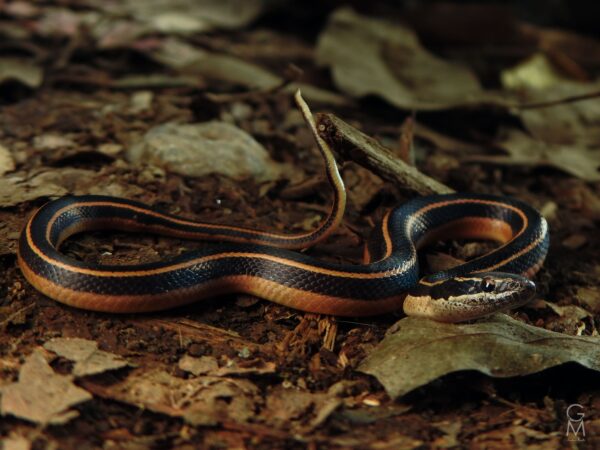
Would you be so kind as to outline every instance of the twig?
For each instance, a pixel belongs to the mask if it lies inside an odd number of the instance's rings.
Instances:
[[[589,92],[584,94],[557,99],[553,100],[519,104],[514,106],[514,108],[523,110],[526,109],[533,109],[542,108],[577,102],[580,101],[594,99],[600,97],[600,90],[595,92]]]
[[[236,333],[230,331],[182,318],[177,319],[167,318],[139,317],[130,320],[137,326],[146,329],[154,330],[158,327],[177,333],[181,342],[183,337],[190,339],[196,342],[203,342],[213,346],[222,344],[226,344],[235,349],[240,350],[246,347],[254,351],[266,351],[263,345],[248,341]]]
[[[416,168],[409,165],[396,156],[388,149],[380,144],[374,139],[366,135],[332,114],[317,114],[317,128],[321,137],[333,147],[341,158],[352,161],[372,171],[384,179],[398,185],[404,189],[416,192],[421,195],[450,193],[454,192],[451,188],[419,172]]]

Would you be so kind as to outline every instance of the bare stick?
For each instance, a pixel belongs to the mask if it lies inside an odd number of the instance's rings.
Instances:
[[[377,174],[382,178],[395,184],[404,189],[416,192],[421,195],[453,193],[453,189],[423,174],[416,168],[407,164],[385,147],[380,144],[374,139],[366,135],[332,114],[317,114],[317,129],[321,137],[331,145],[342,159],[353,161]]]
[[[528,103],[521,103],[517,105],[514,105],[515,108],[524,110],[531,109],[543,108],[560,105],[588,100],[595,99],[600,97],[600,91],[596,91],[574,96],[566,97],[559,99],[544,101]]]

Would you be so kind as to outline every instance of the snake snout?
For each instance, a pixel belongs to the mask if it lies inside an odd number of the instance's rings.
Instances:
[[[532,298],[535,294],[536,292],[536,286],[534,282],[528,279],[525,278],[519,282],[520,286],[520,290],[522,291],[522,296],[523,298],[528,300]]]
[[[512,292],[518,294],[521,298],[526,299],[530,299],[534,295],[536,291],[536,287],[535,283],[528,279],[520,276],[514,275],[503,283],[500,283],[500,292]]]

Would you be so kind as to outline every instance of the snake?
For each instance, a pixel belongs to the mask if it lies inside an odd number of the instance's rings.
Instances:
[[[402,309],[405,314],[445,322],[461,322],[522,306],[534,296],[537,287],[531,279],[542,266],[549,247],[548,223],[538,211],[520,200],[504,196],[468,193],[437,194],[417,197],[385,213],[367,241],[362,264],[338,263],[319,259],[304,251],[330,236],[342,220],[346,203],[346,190],[331,150],[320,138],[313,126],[312,130],[324,162],[328,181],[333,188],[333,200],[329,212],[315,230],[294,234],[276,233],[229,225],[201,222],[167,213],[133,200],[99,195],[66,196],[46,203],[31,216],[20,234],[17,256],[21,271],[32,286],[45,295],[66,305],[100,312],[129,313],[158,311],[225,294],[248,294],[302,311],[339,316],[363,316],[378,315]],[[74,234],[105,229],[154,234],[183,239],[217,241],[213,245],[166,260],[130,265],[98,264],[79,260],[61,252],[61,244]],[[420,276],[418,251],[426,245],[449,239],[491,240],[499,244],[493,251],[446,270]]]

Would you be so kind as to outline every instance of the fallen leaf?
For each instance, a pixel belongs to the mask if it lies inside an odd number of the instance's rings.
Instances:
[[[448,448],[455,448],[459,446],[460,442],[458,436],[463,426],[461,421],[445,421],[432,424],[440,431],[445,434],[437,438],[432,443],[434,447],[439,449]]]
[[[484,162],[507,165],[517,165],[534,167],[549,166],[577,177],[585,181],[600,181],[600,151],[573,144],[552,144],[537,140],[520,130],[509,130],[503,139],[496,144],[508,153],[508,156],[500,155],[482,155],[465,157],[462,161]]]
[[[218,363],[216,358],[212,356],[208,356],[194,357],[186,355],[180,359],[178,363],[179,368],[196,376],[200,375],[204,375],[218,369],[219,367]]]
[[[49,134],[41,134],[34,137],[33,141],[33,145],[35,149],[42,150],[54,150],[62,148],[72,148],[77,146],[76,142],[70,138],[64,135],[48,133]]]
[[[200,76],[213,80],[239,85],[251,89],[267,90],[276,88],[283,85],[285,80],[260,66],[228,54],[208,51],[191,45],[181,40],[174,38],[166,38],[157,46],[150,49],[139,49],[156,61],[168,67],[182,72],[188,75]],[[285,92],[292,93],[300,89],[307,100],[317,103],[341,106],[348,106],[351,102],[343,96],[334,93],[305,83],[292,83],[284,88]]]
[[[68,409],[74,405],[90,400],[92,397],[90,393],[74,385],[70,377],[56,374],[46,361],[41,350],[36,349],[27,358],[20,371],[18,382],[0,387],[1,396],[0,411],[3,415],[11,415],[43,425],[52,424],[63,424],[78,416],[78,411]]]
[[[525,127],[533,137],[546,143],[557,145],[569,145],[597,150],[600,145],[600,108],[597,99],[589,99],[585,101],[567,102],[549,107],[529,108],[514,111],[521,119]],[[520,91],[523,104],[538,103],[551,101],[588,94],[600,91],[600,82],[592,83],[585,83],[569,81],[562,81],[543,89],[522,87]]]
[[[267,395],[267,401],[266,406],[261,412],[261,418],[268,424],[277,428],[286,428],[290,426],[298,433],[307,433],[323,423],[342,403],[342,399],[332,394],[326,393],[315,393],[294,389],[287,389],[280,386],[278,386]]]
[[[571,30],[552,28],[544,28],[524,22],[519,22],[517,34],[520,34],[525,41],[533,41],[537,42],[537,47],[541,49],[555,60],[563,63],[560,67],[565,72],[573,76],[578,75],[586,75],[581,68],[588,68],[597,67],[600,62],[600,42],[593,36],[586,36]]]
[[[30,450],[32,447],[32,442],[23,436],[20,436],[13,433],[7,437],[3,438],[1,444],[2,442],[2,450]]]
[[[539,53],[533,55],[526,60],[517,65],[502,71],[500,75],[503,86],[508,89],[516,90],[537,88],[535,89],[544,89],[566,80],[566,79],[552,64],[544,54]]]
[[[586,318],[591,318],[593,317],[591,313],[580,307],[575,305],[568,305],[562,306],[551,302],[547,302],[546,305],[548,307],[556,314],[562,318],[574,322],[578,322]]]
[[[582,303],[586,305],[590,308],[592,312],[596,313],[600,313],[600,289],[596,285],[591,287],[582,287],[577,290],[577,299]]]
[[[354,97],[363,97],[369,95],[375,95],[402,109],[431,110],[443,109],[475,102],[500,100],[495,94],[484,92],[474,74],[465,67],[445,61],[428,52],[420,43],[416,34],[412,30],[397,23],[362,16],[347,7],[333,12],[325,29],[319,37],[317,49],[317,60],[319,64],[330,67],[334,82],[339,89]]]
[[[215,425],[225,420],[245,422],[254,416],[260,396],[258,387],[248,380],[208,376],[185,379],[175,377],[161,369],[144,369],[135,370],[123,381],[110,386],[106,386],[90,383],[85,384],[86,388],[95,394],[156,412],[175,417],[181,417],[193,425]]]
[[[64,195],[68,193],[88,193],[82,192],[78,189],[78,185],[93,185],[95,171],[66,167],[65,168],[49,169],[31,176],[29,174],[17,173],[0,178],[0,207],[7,207],[34,200],[45,197],[56,197]]]
[[[518,131],[511,131],[499,145],[509,152],[511,160],[517,163],[537,165],[550,165],[576,176],[586,181],[600,181],[600,125],[600,105],[593,99],[574,102],[559,102],[559,100],[584,96],[600,90],[600,82],[578,82],[567,79],[557,71],[547,57],[542,55],[536,55],[525,62],[504,72],[502,77],[505,87],[517,89],[522,103],[526,105],[550,103],[548,107],[535,107],[513,109],[512,113],[519,116],[529,134]]]
[[[100,19],[99,14],[92,12],[78,12],[65,8],[56,7],[46,9],[40,19],[34,22],[32,26],[36,33],[41,36],[46,38],[51,37],[53,38],[64,37],[74,38],[80,32],[80,28],[84,22],[92,23]]]
[[[120,356],[107,352],[99,350],[97,342],[79,338],[54,338],[44,344],[44,348],[57,354],[67,359],[75,362],[72,372],[74,376],[79,377],[96,374],[125,367],[132,365]]]
[[[506,377],[527,375],[567,362],[576,362],[588,368],[600,371],[600,338],[573,336],[553,332],[521,323],[504,314],[495,314],[489,318],[470,324],[459,325],[439,323],[425,319],[407,317],[394,324],[393,330],[361,364],[359,370],[375,376],[382,384],[391,398],[397,398],[448,373],[465,370],[476,370],[493,377]]]
[[[209,373],[216,376],[245,375],[262,375],[275,373],[276,369],[275,363],[271,362],[265,362],[260,360],[248,361],[244,361],[242,365],[231,359],[228,364]]]
[[[249,375],[247,374],[260,375],[274,373],[276,369],[276,365],[271,362],[265,362],[260,360],[246,361],[240,364],[234,360],[228,360],[224,367],[219,367],[216,357],[208,356],[194,357],[186,355],[179,360],[179,368],[195,375],[230,376],[233,375]]]
[[[561,448],[562,433],[556,432],[543,432],[520,425],[509,425],[508,427],[500,428],[478,434],[473,440],[473,448],[495,448],[499,449],[508,448],[525,448],[539,450],[550,448]]]
[[[17,175],[13,176],[0,178],[0,207],[8,207],[43,197],[63,196],[68,192],[61,186],[51,183],[37,183],[35,179],[27,180],[20,176]]]
[[[215,29],[236,29],[246,26],[260,15],[266,4],[263,0],[174,0],[167,2],[160,0],[130,0],[120,4],[110,4],[106,9],[113,13],[116,8],[133,17],[149,31],[159,32],[167,34],[180,34],[184,35],[209,31]]]
[[[0,176],[4,175],[5,173],[10,172],[15,170],[15,163],[11,153],[7,148],[0,144]]]
[[[43,73],[42,69],[31,61],[26,59],[8,58],[0,58],[0,84],[10,80],[18,81],[28,87],[34,89],[41,85],[43,77]]]

